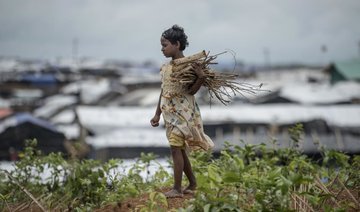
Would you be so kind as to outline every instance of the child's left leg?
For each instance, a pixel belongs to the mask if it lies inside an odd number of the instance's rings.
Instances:
[[[189,181],[189,183],[188,187],[185,188],[183,192],[186,193],[191,193],[195,190],[197,185],[196,183],[196,179],[194,174],[192,168],[190,161],[185,150],[183,149],[181,150],[184,161],[184,172],[187,177]]]

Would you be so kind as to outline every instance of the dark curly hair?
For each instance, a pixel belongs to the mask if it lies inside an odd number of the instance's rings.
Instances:
[[[166,30],[162,33],[162,37],[168,40],[173,44],[176,44],[178,40],[180,44],[180,50],[184,50],[189,44],[187,40],[188,37],[187,36],[185,33],[183,28],[177,25],[173,25],[172,27]]]

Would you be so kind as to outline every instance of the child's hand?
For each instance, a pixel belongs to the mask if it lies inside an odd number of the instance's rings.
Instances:
[[[202,78],[204,78],[205,75],[203,69],[202,65],[201,65],[197,63],[193,63],[192,66],[194,70],[195,74],[196,72],[197,77]]]
[[[151,125],[154,127],[160,126],[159,125],[160,116],[159,115],[155,115],[150,121]]]

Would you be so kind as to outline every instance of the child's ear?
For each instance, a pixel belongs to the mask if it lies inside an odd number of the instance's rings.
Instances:
[[[181,42],[177,41],[176,46],[180,49],[181,44],[179,43]]]

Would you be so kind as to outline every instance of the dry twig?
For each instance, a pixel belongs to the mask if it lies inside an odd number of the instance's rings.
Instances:
[[[173,72],[171,76],[173,81],[179,82],[186,87],[190,87],[195,81],[197,77],[193,69],[192,64],[198,64],[204,71],[205,77],[205,81],[202,85],[208,89],[211,98],[216,97],[219,101],[225,105],[227,105],[236,94],[239,94],[245,97],[244,93],[245,94],[250,94],[254,95],[260,91],[267,91],[261,89],[262,84],[256,86],[246,83],[239,82],[238,79],[239,75],[234,73],[227,73],[217,72],[211,69],[210,69],[209,65],[218,63],[214,62],[217,57],[222,54],[227,53],[226,51],[218,54],[212,55],[203,51],[202,52],[186,57],[173,61]]]

